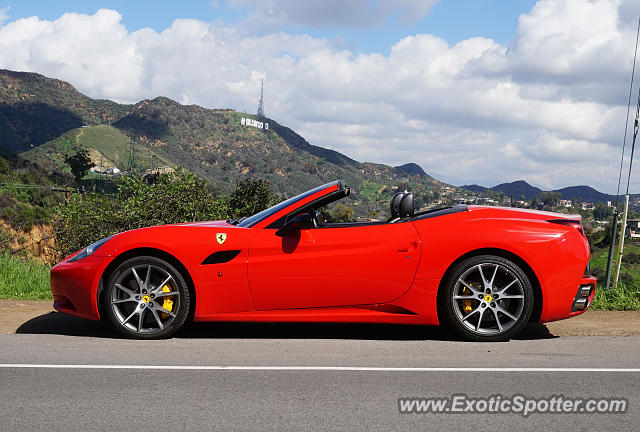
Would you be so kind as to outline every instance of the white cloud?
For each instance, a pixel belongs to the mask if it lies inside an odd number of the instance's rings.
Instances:
[[[620,0],[541,0],[519,20],[516,39],[507,47],[485,38],[471,38],[451,46],[434,35],[415,35],[398,40],[387,54],[360,54],[333,48],[325,39],[276,32],[251,37],[234,27],[182,18],[160,33],[148,28],[132,32],[126,30],[117,11],[101,10],[94,15],[66,14],[52,22],[32,17],[0,25],[0,68],[33,71],[66,80],[90,96],[128,102],[160,95],[209,107],[227,107],[255,112],[260,82],[264,77],[266,114],[301,133],[313,144],[335,149],[357,159],[394,164],[416,162],[435,177],[455,184],[474,183],[489,185],[523,178],[542,187],[558,188],[574,184],[590,184],[608,193],[615,190],[636,26],[628,14],[640,15],[640,3]],[[294,2],[274,1],[268,3],[293,15]],[[634,176],[634,191],[640,192],[640,176]],[[420,3],[406,1],[403,12]],[[379,1],[379,11],[388,3]],[[428,13],[428,7],[414,13]]]

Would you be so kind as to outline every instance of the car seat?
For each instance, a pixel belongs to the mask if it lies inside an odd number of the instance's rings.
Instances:
[[[391,200],[390,205],[391,218],[387,220],[388,223],[392,223],[400,219],[400,205],[402,200],[405,195],[405,192],[398,192],[393,195]]]
[[[399,209],[399,215],[400,219],[408,218],[413,217],[414,213],[414,197],[412,193],[405,193],[402,198],[400,202]]]

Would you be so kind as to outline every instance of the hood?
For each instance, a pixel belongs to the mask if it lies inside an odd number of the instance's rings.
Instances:
[[[199,227],[216,227],[233,228],[237,226],[231,225],[225,220],[219,220],[217,221],[206,221],[194,222],[180,223],[164,225],[165,226],[183,226],[190,227],[188,226]]]

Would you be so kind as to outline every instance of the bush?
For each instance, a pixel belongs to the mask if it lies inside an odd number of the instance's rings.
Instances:
[[[152,183],[135,176],[124,177],[113,196],[105,196],[90,194],[74,197],[69,204],[58,207],[57,213],[60,218],[55,227],[57,244],[62,255],[68,255],[102,238],[121,232],[144,227],[174,223],[226,219],[233,217],[249,216],[262,210],[273,203],[276,198],[272,193],[269,183],[263,180],[246,180],[238,182],[235,192],[229,197],[217,197],[209,190],[205,181],[186,171],[180,170],[174,173],[161,174],[154,178]]]
[[[143,227],[165,224],[225,218],[228,213],[226,201],[217,198],[210,193],[205,182],[194,175],[184,171],[160,175],[152,185],[139,177],[124,177],[115,195],[110,197],[90,194],[74,197],[69,204],[58,208],[60,219],[55,226],[58,245],[64,255],[74,252],[100,239],[116,233]]]
[[[252,215],[280,201],[274,194],[268,181],[260,179],[245,179],[237,182],[235,190],[228,199],[229,215],[235,218]]]
[[[352,222],[354,218],[354,210],[350,207],[344,204],[338,203],[333,210],[334,211],[329,210],[325,211],[326,215],[327,222],[336,223],[341,223]]]
[[[637,282],[631,282],[627,283],[619,283],[617,287],[606,290],[603,288],[597,288],[591,308],[597,310],[640,310],[640,284]]]

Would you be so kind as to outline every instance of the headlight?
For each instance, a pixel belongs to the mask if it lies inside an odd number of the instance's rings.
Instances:
[[[114,236],[112,236],[105,238],[98,241],[83,249],[77,254],[68,260],[68,262],[72,262],[80,260],[85,258],[91,255],[106,242]]]

